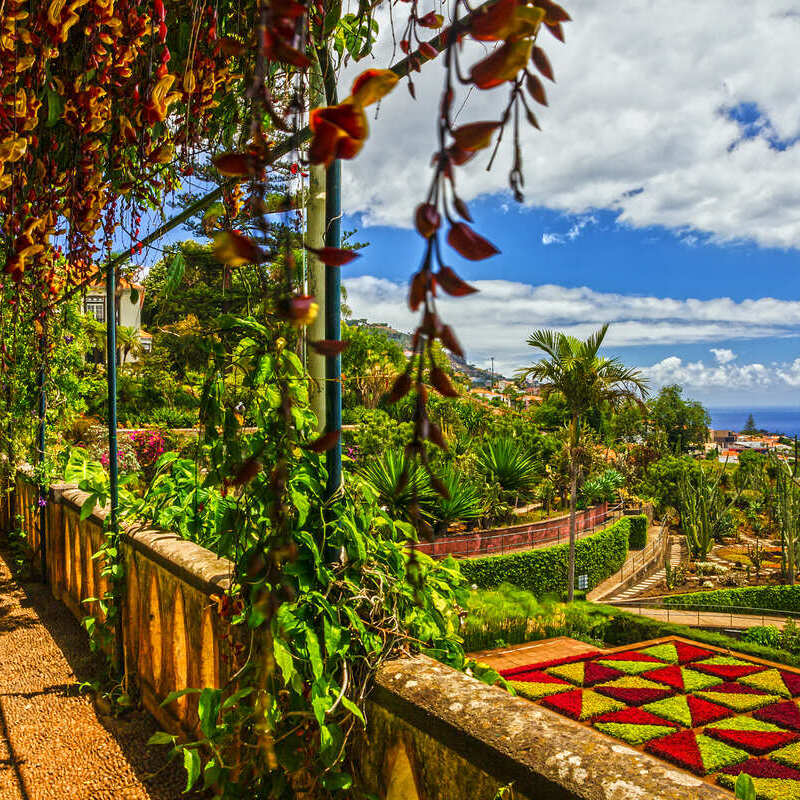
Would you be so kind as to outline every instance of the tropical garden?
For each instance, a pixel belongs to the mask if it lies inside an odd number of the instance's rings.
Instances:
[[[250,647],[231,649],[231,681],[203,695],[202,738],[168,741],[187,768],[188,788],[199,784],[219,798],[354,796],[348,741],[360,725],[371,680],[384,661],[417,650],[492,682],[498,677],[468,662],[470,624],[488,643],[504,637],[483,629],[484,610],[511,591],[522,637],[563,630],[597,640],[612,634],[574,600],[579,571],[597,583],[623,564],[630,546],[645,546],[648,525],[638,517],[615,520],[599,536],[578,538],[577,513],[596,504],[650,503],[683,534],[697,568],[717,544],[758,583],[795,582],[799,491],[785,464],[755,458],[734,468],[694,458],[707,439],[708,414],[673,385],[652,393],[640,372],[603,353],[605,326],[583,341],[557,331],[532,331],[529,362],[513,378],[520,391],[535,384],[541,397],[528,409],[482,402],[450,356],[465,357],[456,333],[437,311],[437,292],[460,298],[475,291],[445,263],[445,247],[472,261],[497,255],[457,192],[457,178],[481,152],[509,146],[511,193],[522,199],[521,137],[539,128],[534,109],[547,101],[544,81],[555,79],[546,49],[563,38],[570,14],[551,0],[453,4],[450,19],[411,1],[397,20],[376,4],[280,2],[178,3],[173,0],[56,0],[38,5],[11,0],[0,6],[0,263],[0,440],[4,493],[20,469],[36,486],[41,520],[50,484],[63,480],[86,492],[85,511],[108,506],[104,545],[97,555],[110,587],[100,616],[85,619],[94,647],[108,656],[105,687],[121,715],[137,703],[113,644],[127,579],[121,554],[126,524],[137,519],[171,531],[231,561],[230,623],[249,633]],[[406,347],[351,320],[340,275],[366,245],[358,231],[342,231],[341,161],[356,158],[370,136],[367,116],[389,92],[414,91],[414,75],[436,66],[444,76],[440,104],[430,110],[433,161],[429,184],[410,187],[409,205],[423,258],[411,276],[408,303],[420,320]],[[453,557],[436,561],[418,550],[421,542],[559,517],[568,519],[568,540],[558,552],[529,556],[507,569],[460,568]],[[340,79],[342,69],[370,57],[380,38],[395,36],[403,56],[396,64],[361,70],[352,82]],[[494,118],[458,123],[455,110],[472,90],[500,89]],[[119,324],[132,310],[138,308],[142,327]],[[180,227],[186,238],[164,244],[163,237]],[[100,316],[86,299],[100,294]],[[491,50],[461,48],[467,39]]]

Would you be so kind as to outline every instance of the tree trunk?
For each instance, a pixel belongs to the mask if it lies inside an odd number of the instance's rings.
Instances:
[[[573,456],[571,467],[571,473],[569,523],[569,554],[568,577],[568,602],[572,603],[574,599],[575,575],[575,556],[576,534],[576,511],[577,489],[577,465]]]

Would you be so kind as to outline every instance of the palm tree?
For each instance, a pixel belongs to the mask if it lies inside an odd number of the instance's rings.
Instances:
[[[563,396],[569,413],[570,507],[568,596],[570,602],[574,599],[576,512],[579,449],[582,421],[587,412],[605,402],[615,407],[630,400],[641,403],[648,394],[646,381],[638,370],[626,367],[619,360],[600,357],[598,353],[608,329],[607,324],[584,341],[557,331],[537,330],[527,340],[527,344],[547,355],[531,366],[518,371],[519,377],[525,379],[532,378],[542,384],[545,394],[557,393]]]
[[[121,365],[124,365],[127,357],[131,352],[138,353],[140,349],[140,341],[139,332],[136,328],[129,326],[117,326],[116,335],[116,342],[118,350],[121,352]]]

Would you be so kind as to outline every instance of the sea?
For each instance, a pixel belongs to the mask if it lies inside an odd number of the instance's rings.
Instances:
[[[752,414],[757,429],[762,429],[770,433],[781,434],[788,437],[800,436],[800,406],[780,407],[712,407],[707,407],[711,417],[711,428],[717,430],[726,430],[741,431],[745,426],[748,416]]]

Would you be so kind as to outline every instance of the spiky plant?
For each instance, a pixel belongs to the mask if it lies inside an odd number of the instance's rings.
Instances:
[[[402,450],[387,450],[383,455],[368,460],[359,466],[357,473],[364,482],[377,496],[378,502],[388,510],[391,515],[398,519],[410,519],[409,509],[415,497],[420,507],[427,505],[435,494],[431,488],[427,474],[419,466],[417,462],[409,462]]]

